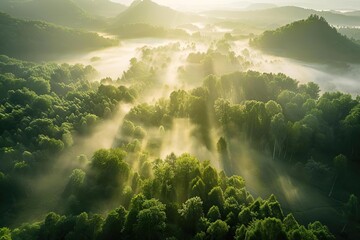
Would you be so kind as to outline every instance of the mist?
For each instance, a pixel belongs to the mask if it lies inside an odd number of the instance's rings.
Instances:
[[[214,0],[184,1],[166,0],[144,1],[113,0],[131,7],[119,5],[118,13],[108,18],[94,14],[84,15],[78,26],[68,25],[57,27],[55,22],[40,17],[26,20],[3,16],[7,20],[35,26],[34,36],[41,37],[43,30],[48,28],[60,35],[70,33],[69,42],[77,40],[81,46],[84,38],[92,39],[94,44],[79,51],[61,51],[51,54],[51,61],[40,51],[35,63],[14,59],[18,55],[0,56],[0,92],[3,96],[0,100],[0,153],[7,157],[0,167],[0,182],[14,178],[24,194],[16,200],[16,193],[8,206],[18,208],[4,226],[14,228],[26,222],[42,222],[48,211],[73,216],[84,212],[89,213],[89,219],[99,214],[99,231],[105,231],[106,216],[124,217],[124,224],[133,221],[137,230],[140,213],[148,206],[156,205],[161,220],[164,215],[164,232],[179,224],[179,233],[186,224],[182,209],[190,198],[200,197],[203,219],[210,218],[210,208],[221,202],[217,210],[220,216],[203,224],[201,232],[208,235],[219,220],[224,223],[228,235],[239,234],[238,227],[249,229],[264,215],[273,213],[252,214],[257,197],[265,209],[269,196],[273,194],[281,205],[285,216],[278,217],[280,225],[287,213],[292,213],[300,224],[307,225],[318,220],[327,225],[334,235],[341,236],[347,231],[355,236],[358,224],[346,209],[349,195],[359,193],[355,183],[358,178],[359,143],[357,139],[360,84],[360,49],[359,40],[342,37],[324,18],[315,16],[268,33],[278,27],[279,22],[291,22],[286,8],[276,8],[283,6],[298,6],[306,9],[290,8],[301,15],[317,10],[339,10],[326,15],[342,23],[338,27],[352,26],[360,16],[355,10],[360,9],[360,3],[354,1],[266,0],[227,1]],[[333,48],[320,38],[294,49],[296,54],[316,49],[306,45],[314,42],[325,44],[327,52],[344,54],[345,58],[321,59],[325,54],[314,60],[284,54],[293,48],[282,50],[280,45],[270,49],[255,44],[267,40],[272,44],[282,42],[269,37],[284,34],[284,42],[291,46],[297,38],[286,31],[299,25],[295,32],[310,29],[305,37],[311,37],[322,30],[344,47]],[[278,22],[243,21],[236,18],[243,11],[249,11],[255,15],[266,8],[280,15]],[[240,224],[237,216],[248,207],[252,221]],[[233,223],[224,205],[237,200]],[[183,238],[193,238],[185,226]],[[88,13],[73,2],[76,12]],[[139,210],[126,212],[139,203]],[[15,27],[9,35],[15,36],[19,29]],[[23,59],[31,59],[30,50]],[[135,196],[139,202],[129,204]],[[176,169],[178,159],[183,165]],[[43,25],[37,19],[50,22]],[[52,41],[59,45],[56,38],[51,36]],[[241,176],[236,180],[230,178],[236,175]],[[118,209],[124,205],[124,214]],[[235,17],[225,17],[231,12]],[[179,237],[171,233],[168,237]],[[41,43],[34,44],[41,49]],[[72,180],[73,173],[79,173]]]
[[[188,11],[203,11],[216,9],[218,10],[219,8],[224,10],[245,9],[253,4],[259,4],[266,3],[273,4],[277,6],[296,6],[315,9],[320,10],[346,10],[344,9],[351,10],[360,9],[360,3],[355,0],[319,0],[315,1],[307,0],[260,0],[262,1],[254,0],[236,0],[238,1],[230,0],[197,0],[196,2],[192,1],[186,0],[180,2],[175,0],[156,0],[157,3],[164,5],[169,6],[176,9]],[[130,0],[114,0],[112,1],[128,5],[133,1]]]
[[[48,171],[36,178],[25,178],[20,180],[27,186],[28,197],[19,204],[26,206],[33,206],[30,208],[25,208],[14,221],[15,226],[25,221],[39,221],[48,211],[63,211],[62,195],[64,191],[70,175],[73,169],[81,169],[86,170],[94,152],[100,149],[107,149],[112,147],[115,138],[118,137],[118,129],[121,125],[125,116],[132,107],[128,104],[120,104],[112,117],[100,123],[89,133],[84,136],[73,136],[74,144],[67,150],[63,152],[58,156],[54,156],[54,163]]]

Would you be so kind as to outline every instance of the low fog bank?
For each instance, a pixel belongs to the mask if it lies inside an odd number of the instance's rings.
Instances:
[[[159,157],[165,159],[169,154],[173,153],[178,156],[184,153],[188,153],[194,156],[199,159],[204,160],[210,160],[213,165],[219,169],[220,169],[219,159],[219,155],[215,149],[209,149],[204,145],[196,134],[199,130],[197,126],[190,121],[192,120],[185,118],[179,118],[173,120],[172,128],[165,131],[162,137],[161,142],[162,140]],[[216,146],[216,139],[218,139],[218,135],[213,129],[209,129],[209,134],[212,141],[211,145]]]
[[[356,95],[360,92],[360,81],[358,80],[360,75],[360,65],[330,66],[307,63],[287,58],[272,56],[251,48],[248,43],[248,40],[232,42],[234,52],[238,55],[243,55],[242,52],[245,48],[250,52],[246,59],[253,63],[248,70],[271,73],[283,73],[297,80],[301,83],[312,82],[318,83],[322,92],[331,91],[340,91]],[[131,58],[139,58],[141,55],[141,48],[145,46],[152,48],[166,45],[176,42],[178,42],[184,45],[188,42],[179,40],[159,39],[145,38],[143,39],[135,39],[122,41],[119,46],[96,51],[81,55],[67,56],[56,61],[60,63],[67,62],[71,64],[80,63],[86,65],[92,65],[99,73],[98,79],[108,77],[115,79],[121,77],[124,71],[129,68]],[[163,97],[173,90],[178,89],[188,89],[195,86],[187,85],[176,80],[174,76],[177,75],[177,69],[185,63],[188,54],[192,51],[187,50],[181,52],[173,53],[171,60],[163,75]],[[206,45],[196,41],[196,51],[206,52]],[[153,99],[158,97],[154,95]]]
[[[139,57],[141,53],[141,48],[145,46],[152,47],[157,47],[163,45],[169,44],[174,42],[174,40],[163,39],[147,38],[140,39],[136,39],[126,40],[121,41],[118,46],[95,51],[84,54],[82,54],[63,56],[55,62],[61,63],[65,62],[70,64],[74,64],[79,63],[86,65],[92,65],[99,73],[99,79],[109,77],[115,79],[122,76],[123,72],[129,68],[130,64],[130,59],[135,57]]]
[[[236,1],[232,0],[224,0],[220,1],[214,0],[201,0],[193,1],[185,0],[181,1],[175,0],[153,0],[160,4],[168,6],[179,10],[196,12],[210,10],[234,10],[246,9],[254,4],[273,4],[277,6],[288,6],[290,5],[308,8],[312,8],[320,10],[337,9],[341,10],[345,8],[348,9],[360,9],[360,3],[356,1],[352,0],[319,0],[315,1],[309,0],[245,0]],[[112,0],[112,1],[128,5],[132,4],[132,0]]]
[[[234,50],[238,55],[245,49],[249,49],[249,55],[248,59],[253,63],[250,69],[261,72],[272,73],[283,73],[297,80],[301,83],[314,82],[318,84],[322,92],[331,91],[329,92],[339,91],[348,93],[354,96],[358,95],[360,91],[360,65],[355,65],[329,66],[321,64],[313,64],[286,58],[274,56],[272,56],[251,48],[248,43],[248,39],[244,41],[238,41],[234,42]]]

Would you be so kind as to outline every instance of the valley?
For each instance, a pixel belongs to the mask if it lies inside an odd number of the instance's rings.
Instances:
[[[149,0],[135,1],[129,6],[103,0],[89,3],[83,0],[52,0],[54,4],[36,0],[26,2],[8,0],[0,4],[0,11],[9,11],[0,16],[3,46],[0,50],[0,239],[290,239],[358,239],[360,218],[357,182],[360,178],[359,147],[360,120],[358,44],[351,30],[360,20],[356,14],[263,4],[252,5],[244,9],[183,12]],[[36,9],[52,9],[66,1],[64,7],[73,9],[67,19],[51,18]],[[74,25],[70,19],[75,17],[81,19]]]

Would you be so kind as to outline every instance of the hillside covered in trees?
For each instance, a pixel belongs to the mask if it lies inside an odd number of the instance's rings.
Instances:
[[[117,41],[104,38],[95,33],[91,33],[81,30],[77,30],[54,25],[45,22],[21,20],[13,18],[6,14],[0,12],[0,54],[5,54],[9,56],[34,60],[40,56],[81,52],[112,46],[118,43]]]
[[[324,18],[316,15],[312,15],[305,20],[298,21],[272,31],[266,31],[260,36],[251,40],[251,45],[260,49],[283,56],[295,58],[308,61],[327,62],[360,62],[360,46],[346,37],[338,33],[337,30],[329,25]]]
[[[76,3],[83,9],[91,14],[100,16],[108,18],[116,16],[126,9],[126,6],[116,2],[114,2],[110,0],[75,0],[75,4]]]
[[[116,25],[120,24],[141,23],[146,23],[151,25],[167,27],[180,25],[186,23],[192,22],[200,19],[200,17],[196,15],[187,14],[175,10],[168,7],[162,6],[150,0],[136,0],[124,11],[117,16],[114,23]]]
[[[71,0],[6,0],[2,0],[0,3],[0,11],[10,14],[11,16],[23,19],[45,21],[65,26],[79,28],[100,28],[105,23],[101,20],[93,16],[88,12],[83,9],[75,2]]]

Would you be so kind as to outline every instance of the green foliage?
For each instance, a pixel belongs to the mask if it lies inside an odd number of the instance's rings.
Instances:
[[[115,239],[113,240],[122,238],[122,231],[124,227],[127,213],[125,209],[122,207],[120,207],[110,212],[106,218],[104,223],[101,237],[103,239],[108,239],[110,240]]]
[[[37,21],[28,21],[12,18],[6,14],[0,13],[0,54],[5,54],[12,57],[16,57],[24,59],[36,59],[41,56],[50,56],[53,54],[57,54],[72,53],[82,51],[87,51],[111,46],[116,44],[116,41],[101,37],[97,34],[78,30],[71,29]],[[38,91],[43,92],[48,90],[48,86],[44,85],[43,79],[33,79],[31,84],[37,86]]]
[[[128,24],[145,23],[157,26],[166,26],[181,25],[182,23],[186,23],[191,22],[191,19],[196,19],[196,17],[189,14],[185,14],[174,10],[164,6],[159,5],[156,3],[149,0],[143,1],[134,1],[127,9],[117,16],[116,20],[116,24],[120,23],[123,24]]]
[[[344,207],[344,211],[345,217],[349,220],[355,221],[359,221],[360,219],[360,211],[359,207],[360,207],[358,199],[354,194],[351,194],[347,202]]]
[[[0,56],[0,140],[0,171],[4,172],[9,176],[6,187],[0,191],[5,191],[7,187],[14,189],[15,194],[4,194],[4,204],[0,207],[8,210],[10,215],[1,215],[0,223],[11,222],[14,211],[21,211],[21,207],[14,204],[21,199],[26,199],[26,190],[29,186],[15,179],[19,177],[34,177],[40,171],[46,171],[63,151],[71,147],[74,143],[73,135],[86,135],[93,129],[102,118],[108,117],[103,110],[107,108],[112,112],[116,111],[116,106],[122,101],[129,102],[130,89],[123,87],[113,87],[116,95],[111,95],[103,89],[109,89],[90,81],[96,73],[92,67],[80,65],[56,64],[38,64],[16,60],[5,56]],[[71,195],[78,192],[87,177],[83,176],[83,172],[79,170],[74,172],[66,191]],[[75,207],[78,200],[72,196],[69,200]]]
[[[215,222],[216,220],[221,219],[221,214],[219,209],[218,206],[214,205],[213,205],[209,210],[207,214],[207,218],[212,222]]]
[[[224,221],[220,220],[216,220],[215,222],[211,223],[207,230],[207,234],[208,234],[210,239],[215,240],[220,240],[225,238],[229,230],[229,226]]]
[[[139,212],[137,216],[137,222],[135,226],[135,230],[139,238],[148,239],[159,239],[163,238],[163,236],[166,226],[166,222],[165,224],[166,219],[165,206],[156,200],[154,200],[154,206],[147,207]],[[146,207],[147,202],[143,203]],[[150,201],[152,200],[147,200]]]
[[[312,231],[315,236],[319,239],[335,239],[335,238],[330,232],[327,227],[321,224],[321,223],[317,221],[313,223],[311,223],[309,224],[308,229]]]
[[[198,197],[194,197],[189,199],[188,199],[183,205],[181,209],[179,209],[179,213],[183,220],[184,228],[191,233],[194,233],[197,229],[197,224],[200,219],[200,218],[204,216],[203,209],[203,204],[202,200]]]
[[[336,29],[328,24],[324,18],[316,15],[311,15],[309,18],[289,24],[274,31],[265,31],[260,37],[256,38],[251,41],[252,45],[261,49],[274,52],[279,55],[287,56],[309,61],[330,62],[359,62],[360,46],[346,37],[338,33]]]
[[[243,196],[244,186],[242,178],[238,176],[226,177],[209,167],[209,162],[200,162],[187,154],[179,157],[170,156],[163,161],[154,161],[154,176],[148,176],[141,181],[147,185],[138,190],[139,194],[129,191],[130,203],[127,208],[120,206],[108,212],[104,218],[96,214],[89,214],[85,212],[63,216],[50,212],[43,221],[32,225],[26,224],[14,230],[2,228],[0,232],[2,239],[136,239],[166,239],[170,238],[221,239],[309,239],[335,239],[325,226],[318,222],[310,224],[308,228],[298,224],[291,213],[283,219],[282,211],[279,203],[273,195],[267,200],[258,199],[250,204],[245,196]],[[69,179],[67,189],[72,192],[81,206],[89,204],[89,197],[92,207],[104,204],[99,199],[99,195],[107,194],[102,190],[114,186],[113,198],[122,187],[120,183],[128,183],[127,176],[129,169],[123,161],[126,153],[120,149],[100,150],[94,154],[88,170],[74,170]],[[219,180],[212,183],[214,186],[207,196],[186,197],[186,201],[182,203],[171,196],[171,190],[183,194],[178,188],[174,188],[178,181],[173,179],[182,179],[184,185],[191,185],[203,178],[206,172],[207,177],[214,175],[219,176]],[[224,178],[225,195],[219,185],[222,178]],[[99,187],[99,192],[91,192],[94,187]],[[156,196],[167,201],[165,206]],[[349,206],[353,207],[355,200],[350,200]],[[119,198],[117,202],[124,202],[124,198]],[[106,196],[103,200],[108,200],[112,196]],[[146,189],[150,186],[150,191]],[[222,216],[226,216],[225,221]]]
[[[69,0],[49,0],[45,1],[43,0],[21,1],[5,0],[0,2],[0,8],[2,11],[7,13],[18,18],[36,20],[40,20],[71,27],[82,28],[96,28],[100,27],[104,25],[104,21],[96,18],[83,10],[77,3],[80,3],[81,0],[77,0],[73,1]],[[85,1],[88,2],[95,2],[99,0],[94,1]]]

